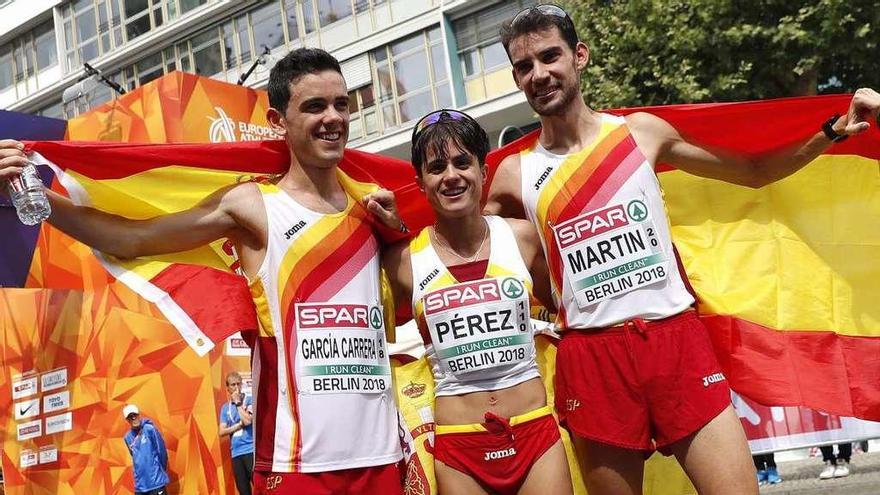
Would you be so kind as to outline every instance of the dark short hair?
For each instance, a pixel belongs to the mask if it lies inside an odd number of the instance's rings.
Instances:
[[[287,107],[290,97],[290,86],[303,76],[329,70],[337,72],[341,75],[342,71],[338,60],[324,50],[313,48],[299,48],[289,53],[272,67],[269,78],[268,87],[269,102],[271,107],[282,113],[286,112]]]
[[[556,15],[546,14],[532,6],[528,11],[516,17],[516,23],[511,19],[503,23],[500,32],[501,42],[510,59],[509,45],[516,38],[528,34],[556,28],[563,39],[571,49],[575,49],[579,40],[575,26],[570,16],[561,17]]]
[[[484,129],[472,118],[467,118],[455,120],[450,118],[443,118],[418,133],[412,143],[411,154],[412,163],[418,175],[422,176],[422,167],[427,157],[428,150],[433,151],[436,156],[444,161],[448,159],[445,143],[451,140],[461,151],[465,151],[474,155],[481,166],[485,164],[485,159],[489,151],[490,145],[488,137]]]

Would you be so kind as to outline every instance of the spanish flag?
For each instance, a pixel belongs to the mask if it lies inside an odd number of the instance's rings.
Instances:
[[[693,176],[675,169],[675,164],[659,164],[658,169],[672,227],[673,239],[698,299],[698,310],[707,325],[724,373],[735,391],[768,405],[801,405],[840,415],[880,421],[880,304],[880,133],[873,122],[871,130],[832,146],[797,174],[757,190]],[[750,102],[667,106],[609,111],[619,116],[643,110],[664,118],[691,141],[747,155],[769,154],[815,134],[831,115],[846,113],[851,96],[840,95]],[[494,168],[506,155],[531,147],[538,135],[537,131],[493,153],[487,159]]]
[[[146,145],[73,142],[35,142],[28,145],[33,162],[52,167],[62,190],[77,204],[86,205],[134,219],[145,219],[190,208],[215,191],[245,181],[256,180],[287,172],[289,153],[283,141],[255,141],[231,144]],[[94,250],[96,258],[112,276],[155,305],[180,333],[197,354],[203,355],[228,336],[257,329],[256,314],[246,282],[239,269],[232,243],[223,238],[203,247],[179,253],[122,260]],[[390,174],[391,171],[413,170],[407,162],[347,149],[338,174],[341,184],[356,199],[378,190],[377,182],[396,189],[404,198],[418,191],[409,174]],[[99,283],[92,280],[81,279],[82,286],[57,276],[58,271],[33,269],[27,287],[70,288],[89,289]],[[390,241],[400,238],[377,222],[375,231]],[[46,278],[35,280],[42,272]]]

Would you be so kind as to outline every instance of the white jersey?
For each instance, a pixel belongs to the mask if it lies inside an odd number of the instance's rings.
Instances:
[[[398,422],[385,339],[384,322],[380,300],[379,246],[363,208],[350,196],[346,210],[337,214],[321,214],[303,207],[275,185],[259,185],[268,217],[268,241],[265,259],[250,285],[260,324],[253,362],[255,401],[255,469],[277,472],[319,472],[396,463],[402,456],[397,434]]]
[[[636,144],[622,117],[602,114],[601,130],[594,142],[579,152],[563,155],[552,154],[537,143],[534,148],[521,152],[522,194],[525,210],[541,236],[559,310],[559,326],[561,330],[599,328],[616,325],[633,318],[655,320],[678,314],[694,303],[679,269],[674,252],[661,188],[653,168]]]
[[[507,388],[539,376],[535,355],[534,339],[529,314],[532,279],[519,251],[512,229],[504,218],[484,217],[489,228],[490,254],[485,276],[477,280],[457,281],[439,257],[431,243],[428,229],[424,229],[410,244],[413,279],[412,306],[416,321],[425,342],[426,351],[434,376],[436,397]]]

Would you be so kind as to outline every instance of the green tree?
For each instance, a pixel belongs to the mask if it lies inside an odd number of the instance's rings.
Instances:
[[[589,104],[599,108],[718,101],[733,101],[826,93],[851,92],[861,86],[880,87],[880,0],[687,0],[564,0],[582,39],[590,47],[591,61],[582,79],[582,88]]]

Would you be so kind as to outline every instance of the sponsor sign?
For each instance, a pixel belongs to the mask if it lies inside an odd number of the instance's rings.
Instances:
[[[529,314],[529,296],[525,285],[520,279],[513,277],[489,278],[445,287],[429,293],[423,297],[425,318],[435,353],[444,371],[457,375],[511,366],[531,359],[534,354],[534,346]],[[486,378],[493,375],[482,375]]]
[[[554,235],[563,261],[565,276],[579,306],[585,308],[612,297],[622,295],[666,279],[668,274],[666,260],[655,225],[651,220],[646,204],[637,198],[627,202],[588,212],[554,226]]]
[[[73,425],[72,416],[72,412],[69,412],[58,415],[45,418],[46,424],[46,433],[47,435],[71,430]]]
[[[297,352],[294,356],[298,390],[302,393],[319,394],[357,393],[378,394],[390,390],[391,384],[390,365],[386,349],[383,314],[380,307],[354,304],[320,304],[305,303],[296,305]]]
[[[225,354],[229,356],[243,356],[245,357],[250,356],[250,349],[243,338],[242,338],[240,333],[237,333],[226,339]]]
[[[25,468],[37,465],[38,461],[38,455],[36,451],[27,449],[29,450],[22,450],[20,454],[20,468]]]
[[[39,464],[45,464],[59,461],[58,460],[58,449],[53,445],[48,446],[44,446],[39,449]]]
[[[67,368],[60,368],[41,375],[41,390],[44,392],[66,387],[68,383],[67,372]]]
[[[51,413],[66,409],[70,407],[70,392],[66,390],[53,394],[47,395],[43,397],[43,408],[44,414]]]
[[[35,398],[20,402],[14,404],[14,416],[16,420],[19,420],[36,416],[40,414],[40,398]]]
[[[19,375],[12,380],[12,398],[15,400],[31,396],[37,394],[37,389],[38,377],[34,374],[30,375],[27,374],[23,375]]]
[[[765,406],[732,392],[732,400],[735,410],[741,421],[753,455],[776,451],[849,442],[880,437],[880,422],[875,422],[826,414],[806,407],[783,406]]]
[[[23,423],[17,424],[17,439],[19,442],[38,437],[42,435],[42,421],[39,419]]]

